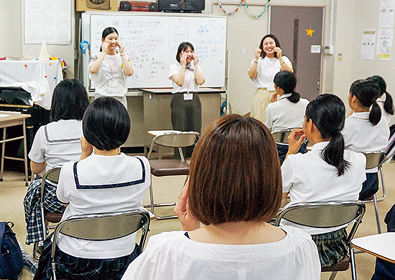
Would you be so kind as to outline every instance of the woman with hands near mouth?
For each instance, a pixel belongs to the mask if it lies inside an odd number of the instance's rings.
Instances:
[[[289,194],[290,204],[301,202],[352,201],[358,200],[359,193],[365,180],[365,168],[366,160],[363,154],[345,150],[344,140],[341,132],[345,122],[345,107],[340,98],[332,94],[322,94],[307,104],[303,129],[294,129],[288,138],[289,146],[287,156],[281,167],[283,194],[284,200]],[[312,228],[304,227],[285,221],[282,225],[292,225],[303,229],[311,235],[317,246],[322,266],[330,266],[340,261],[348,253],[348,246],[346,242],[346,232],[344,227],[328,228]],[[306,137],[314,144],[310,152],[303,154],[297,153]]]
[[[123,43],[119,42],[119,35],[117,30],[113,27],[106,27],[102,33],[102,44],[99,54],[92,56],[90,65],[89,66],[90,77],[92,82],[92,86],[95,88],[95,99],[102,96],[109,96],[119,100],[127,109],[126,93],[128,88],[126,83],[126,79],[133,74],[134,71],[132,65],[128,60],[127,54],[125,52],[125,47]],[[120,50],[117,52],[117,48]]]
[[[184,42],[179,45],[176,56],[177,64],[170,65],[169,74],[169,78],[173,83],[173,97],[171,103],[171,118],[173,129],[181,131],[190,131],[201,132],[202,118],[201,114],[202,112],[200,99],[197,93],[199,86],[205,82],[200,66],[198,65],[199,61],[198,57],[194,52],[194,46],[189,42]],[[193,149],[194,148],[187,148],[185,151],[185,156],[190,159]]]
[[[251,66],[248,70],[249,77],[254,81],[257,88],[254,97],[250,116],[258,119],[263,122],[265,121],[265,111],[267,106],[271,101],[272,96],[275,92],[273,80],[275,75],[282,70],[293,71],[291,61],[285,56],[283,56],[278,38],[272,34],[267,34],[262,39],[259,46],[255,52],[255,57],[251,64]]]

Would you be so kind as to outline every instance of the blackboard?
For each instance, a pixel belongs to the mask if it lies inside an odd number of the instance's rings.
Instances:
[[[204,87],[223,87],[225,83],[227,17],[195,15],[191,14],[141,13],[126,12],[94,13],[88,12],[82,14],[82,29],[83,39],[89,42],[91,55],[98,53],[101,43],[101,34],[104,28],[112,26],[118,30],[121,42],[125,44],[125,50],[136,72],[128,80],[128,88],[147,88],[172,87],[172,83],[168,78],[169,65],[177,63],[176,54],[179,43],[189,41],[194,45],[205,80]],[[86,64],[83,71],[89,71]]]

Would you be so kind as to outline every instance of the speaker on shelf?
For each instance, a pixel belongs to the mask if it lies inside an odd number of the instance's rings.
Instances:
[[[159,11],[172,12],[190,12],[201,13],[205,8],[205,0],[158,0],[158,9]]]
[[[121,1],[120,4],[120,11],[131,11],[132,7],[130,2],[128,1]]]
[[[148,2],[134,1],[121,1],[120,4],[120,11],[144,11],[146,12],[151,11],[155,12],[158,11],[158,6],[156,2],[151,2],[153,3]]]
[[[110,1],[108,0],[86,0],[86,4],[87,8],[92,9],[109,10],[110,10],[111,6],[110,5]]]

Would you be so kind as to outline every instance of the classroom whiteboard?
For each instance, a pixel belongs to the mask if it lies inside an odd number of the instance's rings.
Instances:
[[[84,30],[89,26],[89,38],[85,38],[90,44],[91,55],[98,53],[101,45],[101,35],[104,28],[111,26],[115,27],[119,32],[120,42],[125,43],[125,50],[134,68],[134,74],[128,78],[128,88],[147,88],[172,87],[172,83],[168,78],[169,66],[176,63],[176,53],[180,42],[189,41],[194,45],[195,52],[199,58],[199,63],[205,80],[204,87],[223,87],[225,83],[227,17],[211,17],[189,14],[185,15],[175,14],[117,12],[119,13],[105,13],[97,14],[84,12],[82,21]]]

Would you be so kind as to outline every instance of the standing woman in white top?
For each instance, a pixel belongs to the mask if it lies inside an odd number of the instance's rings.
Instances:
[[[84,87],[78,80],[72,79],[66,79],[59,83],[55,88],[53,94],[50,113],[50,123],[40,127],[35,136],[29,155],[31,172],[37,176],[31,183],[24,200],[25,214],[25,218],[27,225],[27,235],[26,244],[34,243],[43,241],[43,236],[40,209],[40,205],[41,179],[40,175],[54,167],[61,167],[65,162],[72,161],[76,161],[80,158],[81,154],[80,138],[82,137],[82,118],[86,109],[89,104],[88,96]],[[44,207],[46,211],[62,213],[66,207],[56,199],[56,186],[47,181],[46,188],[44,195]]]
[[[250,116],[258,119],[263,122],[265,121],[265,112],[266,108],[270,102],[272,95],[275,91],[273,81],[274,76],[280,71],[285,70],[292,71],[292,65],[290,61],[287,57],[282,55],[282,50],[278,38],[272,34],[267,34],[262,39],[259,46],[255,52],[255,57],[248,72],[250,78],[254,81],[257,88],[254,97]]]
[[[391,116],[392,115],[394,115],[394,108],[392,96],[387,92],[386,87],[386,83],[384,79],[380,76],[376,75],[368,78],[372,80],[379,85],[381,93],[380,97],[378,99],[377,97],[377,102],[381,109],[382,117],[386,120],[387,124],[389,124]]]
[[[200,99],[197,93],[199,86],[205,82],[200,66],[198,64],[199,60],[197,56],[194,52],[194,46],[189,42],[184,42],[179,45],[176,56],[177,64],[170,65],[169,78],[173,83],[173,97],[171,103],[171,118],[173,129],[181,131],[190,131],[201,132],[202,120],[202,112]],[[187,158],[191,157],[193,148],[187,148],[185,151]]]
[[[299,93],[295,91],[297,80],[295,74],[289,71],[281,71],[276,74],[274,78],[274,84],[275,92],[272,97],[273,103],[269,104],[265,112],[265,124],[272,132],[292,128],[302,128],[306,106],[308,105],[309,101],[300,97]],[[277,147],[280,159],[280,163],[282,163],[288,151],[288,145],[277,144]],[[304,153],[307,152],[306,145],[302,145],[300,152]],[[277,102],[277,96],[280,96],[279,100]]]
[[[133,74],[134,70],[125,52],[125,47],[123,43],[119,42],[119,35],[117,30],[113,27],[106,27],[102,33],[102,44],[99,54],[92,57],[92,61],[89,66],[90,77],[92,81],[92,85],[95,89],[95,99],[101,96],[108,96],[118,99],[127,109],[127,104],[126,97],[127,89],[126,79]],[[119,47],[119,52],[115,51]]]
[[[374,152],[383,150],[387,145],[389,137],[389,128],[387,122],[381,116],[381,110],[376,100],[381,94],[379,86],[371,80],[367,79],[365,80],[357,80],[351,85],[348,100],[349,105],[353,112],[346,120],[344,130],[342,131],[345,141],[345,148],[357,152]],[[363,185],[359,198],[361,200],[369,199],[378,191],[378,172],[377,168],[366,170],[366,180]]]
[[[332,94],[322,94],[310,102],[306,109],[305,118],[302,129],[294,129],[289,137],[289,150],[286,158],[281,168],[283,191],[283,199],[290,195],[290,204],[302,202],[316,202],[357,200],[365,177],[365,158],[363,154],[345,150],[343,137],[341,133],[345,122],[345,107],[340,98]],[[292,225],[303,229],[311,235],[317,246],[322,266],[330,266],[340,261],[348,252],[347,236],[345,228],[314,228],[304,227],[285,221],[284,225]],[[305,137],[314,144],[311,151],[305,154],[297,153]]]

